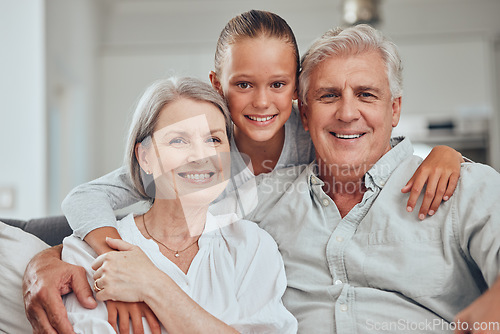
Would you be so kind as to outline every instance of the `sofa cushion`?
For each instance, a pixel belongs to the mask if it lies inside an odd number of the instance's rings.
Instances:
[[[26,266],[33,256],[39,252],[49,247],[48,245],[32,234],[24,232],[22,229],[0,222],[0,282],[2,282],[2,287],[0,290],[0,332],[11,333],[31,333],[32,329],[25,315],[22,292],[22,279]]]

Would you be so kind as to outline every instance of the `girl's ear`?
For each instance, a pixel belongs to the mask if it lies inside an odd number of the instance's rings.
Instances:
[[[307,105],[305,105],[299,98],[298,103],[298,105],[300,113],[302,123],[305,130],[306,131],[308,131],[309,130],[308,125],[307,110],[308,111]]]
[[[150,163],[149,164],[148,152],[146,148],[140,143],[135,144],[135,152],[136,158],[139,164],[146,174],[151,174],[152,172],[152,167]]]
[[[215,72],[213,71],[211,71],[209,75],[209,78],[213,88],[221,95],[223,95],[222,86],[222,85]]]

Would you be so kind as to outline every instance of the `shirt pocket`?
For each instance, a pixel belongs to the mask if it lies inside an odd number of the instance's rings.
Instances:
[[[392,231],[382,230],[371,232],[368,236],[368,244],[363,269],[366,282],[372,288],[397,292],[411,298],[436,296],[443,293],[443,285],[445,278],[445,262],[443,254],[443,245],[440,228],[426,228],[419,226],[413,233],[396,233]]]

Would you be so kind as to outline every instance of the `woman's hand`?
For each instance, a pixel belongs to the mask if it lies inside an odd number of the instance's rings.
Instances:
[[[161,334],[161,328],[158,319],[149,307],[144,303],[132,303],[108,300],[106,305],[108,312],[108,321],[118,333],[118,328],[120,333],[129,333],[130,321],[132,324],[132,330],[134,334],[143,334],[144,332],[142,317],[145,317],[153,334]]]
[[[407,211],[412,212],[415,207],[418,198],[425,185],[426,187],[425,194],[419,212],[419,219],[423,220],[427,214],[432,216],[437,210],[441,202],[449,199],[455,190],[459,179],[461,163],[464,162],[462,155],[454,149],[447,146],[435,146],[428,156],[421,164],[412,177],[401,191],[405,193],[411,192],[407,204]]]
[[[128,302],[142,302],[150,289],[152,289],[155,281],[155,274],[161,273],[142,250],[138,247],[119,239],[105,238],[108,245],[114,249],[118,250],[118,252],[109,252],[99,256],[94,262],[92,266],[95,272],[93,277],[99,290],[96,295],[97,299],[102,301],[109,300]]]

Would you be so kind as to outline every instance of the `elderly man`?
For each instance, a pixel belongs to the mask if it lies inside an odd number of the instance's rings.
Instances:
[[[309,131],[316,150],[317,160],[313,164],[285,169],[257,176],[257,193],[240,191],[238,196],[229,196],[212,207],[214,212],[237,210],[236,203],[256,201],[257,208],[243,216],[257,222],[275,238],[285,261],[288,284],[284,299],[286,305],[298,319],[300,333],[438,332],[455,331],[459,333],[500,330],[500,284],[497,280],[500,262],[500,212],[493,206],[500,201],[500,176],[491,168],[477,164],[463,165],[460,182],[454,196],[424,222],[400,208],[406,198],[400,191],[422,160],[412,154],[412,146],[408,139],[391,144],[391,129],[398,124],[401,107],[401,63],[395,46],[374,29],[363,25],[343,30],[330,31],[314,43],[303,59],[300,81],[300,105],[304,126]]]
[[[299,320],[299,333],[310,333],[435,332],[480,333],[500,332],[500,210],[496,207],[500,201],[500,175],[490,167],[478,164],[467,164],[462,167],[461,178],[454,196],[432,217],[423,222],[399,208],[405,197],[400,190],[421,161],[413,152],[411,143],[406,138],[391,148],[391,130],[398,124],[401,107],[402,66],[396,47],[373,28],[362,25],[344,30],[330,31],[314,43],[303,59],[300,81],[300,107],[304,126],[310,133],[316,150],[317,162],[310,165],[278,170],[268,175],[258,177],[258,208],[245,217],[258,223],[276,239],[285,262],[288,284],[284,299],[285,305]]]

